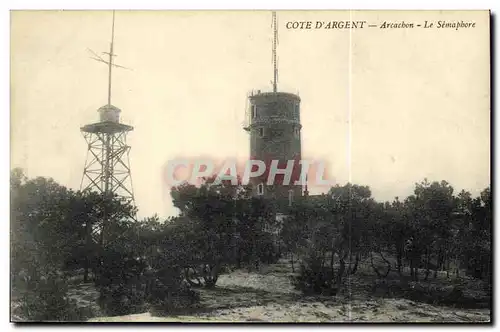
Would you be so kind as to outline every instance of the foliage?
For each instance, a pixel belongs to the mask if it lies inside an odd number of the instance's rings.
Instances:
[[[100,292],[100,306],[110,315],[126,314],[143,310],[150,305],[157,311],[172,312],[196,305],[200,300],[195,287],[215,287],[220,274],[228,267],[259,269],[262,263],[270,264],[278,261],[285,250],[299,263],[300,268],[292,283],[302,292],[333,295],[341,292],[346,276],[356,274],[360,260],[369,259],[372,269],[379,279],[384,279],[396,269],[402,281],[436,278],[438,271],[446,271],[448,277],[462,278],[461,271],[485,284],[491,294],[492,262],[491,244],[492,202],[490,188],[486,189],[476,198],[464,190],[455,195],[453,187],[445,181],[416,183],[413,194],[402,200],[397,197],[391,202],[375,202],[369,187],[352,184],[332,187],[327,195],[297,201],[286,211],[279,210],[272,202],[251,196],[249,187],[206,179],[199,187],[184,183],[171,191],[174,204],[181,212],[180,216],[162,221],[157,216],[134,222],[135,207],[115,197],[89,192],[72,191],[47,178],[27,179],[19,168],[11,171],[11,282],[14,296],[20,303],[15,314],[29,320],[79,320],[91,315],[78,309],[67,297],[68,282],[64,277],[65,270],[84,271],[84,281],[90,281],[90,271]],[[444,293],[443,303],[453,302],[458,292]],[[285,217],[281,222],[276,212],[284,212]],[[384,268],[374,262],[375,257],[383,262]],[[106,233],[99,231],[105,225]]]
[[[67,286],[65,281],[59,275],[54,274],[34,279],[26,280],[25,283],[24,291],[18,300],[20,304],[13,312],[14,316],[18,317],[23,321],[84,321],[92,316],[93,313],[84,308],[79,308],[76,303],[67,298]]]
[[[28,180],[18,168],[11,172],[11,276],[13,295],[20,300],[24,319],[73,319],[79,312],[68,312],[72,307],[65,298],[67,281],[64,277],[63,271],[69,269],[90,268],[90,263],[94,261],[94,270],[102,269],[98,257],[98,241],[92,237],[92,233],[103,221],[103,215],[107,215],[113,226],[109,228],[110,234],[109,239],[119,238],[121,231],[127,223],[125,216],[130,214],[133,210],[131,206],[112,197],[104,197],[95,193],[74,192],[58,184],[53,180],[40,177]]]
[[[104,312],[109,315],[121,315],[140,312],[144,308],[146,292],[142,282],[141,277],[146,267],[145,263],[131,255],[111,249],[106,249],[101,256],[101,268],[98,272],[98,278],[96,281],[100,294],[99,303]]]
[[[172,189],[171,195],[175,206],[181,210],[181,216],[187,220],[181,221],[182,225],[176,225],[177,231],[170,241],[170,248],[176,251],[181,250],[184,264],[185,275],[191,285],[210,287],[214,287],[224,266],[235,265],[239,267],[246,263],[251,267],[258,268],[260,262],[275,262],[280,255],[271,233],[275,223],[272,207],[261,199],[249,197],[249,188],[242,185],[234,186],[228,181],[217,184],[213,178],[209,178],[199,187],[188,184],[183,184]]]
[[[171,313],[191,306],[200,301],[199,294],[193,290],[184,278],[180,267],[163,264],[162,267],[157,269],[155,275],[153,282],[149,291],[149,300],[155,311],[163,313]]]
[[[448,276],[453,265],[457,274],[462,266],[472,276],[490,282],[492,272],[491,261],[491,197],[489,189],[485,189],[478,198],[472,199],[470,193],[463,191],[457,196],[453,196],[453,189],[446,181],[432,182],[426,180],[416,184],[414,193],[402,202],[397,197],[393,202],[378,203],[370,197],[370,188],[349,184],[332,188],[328,196],[297,205],[290,210],[284,226],[283,240],[288,250],[301,257],[303,262],[295,283],[300,290],[323,293],[327,290],[339,291],[343,277],[356,272],[360,258],[369,257],[375,274],[380,278],[385,278],[394,267],[403,278],[405,266],[409,268],[411,280],[418,281],[422,276],[425,281],[433,274],[434,279],[439,270],[447,270]],[[381,270],[373,261],[374,256],[380,257],[387,266]],[[386,258],[396,257],[396,267]]]
[[[329,267],[321,263],[321,259],[318,257],[314,257],[308,256],[305,261],[301,263],[299,273],[293,280],[293,283],[296,289],[300,290],[306,294],[312,294],[335,295],[338,290],[335,283],[335,275],[333,270]]]

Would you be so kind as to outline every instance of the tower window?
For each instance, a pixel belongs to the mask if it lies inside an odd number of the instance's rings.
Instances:
[[[300,133],[299,128],[295,127],[294,129],[294,133],[295,137],[299,137]]]
[[[299,115],[299,105],[297,102],[295,105],[294,111],[295,109],[295,116],[298,117]]]
[[[264,128],[259,128],[258,130],[260,138],[261,137],[265,136],[264,135]]]
[[[252,119],[255,119],[257,116],[257,109],[256,105],[252,105],[251,111],[252,115]]]
[[[261,183],[259,185],[258,183],[257,190],[257,194],[259,195],[263,195],[264,193],[264,185],[265,184]]]
[[[294,191],[293,190],[289,190],[288,192],[289,196],[288,194],[289,202],[289,206],[292,206],[294,194]]]
[[[275,138],[279,138],[283,137],[283,130],[277,129],[278,130],[273,130],[272,133],[272,137]]]

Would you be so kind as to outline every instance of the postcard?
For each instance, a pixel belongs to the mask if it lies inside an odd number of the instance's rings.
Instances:
[[[11,160],[10,278],[12,322],[346,323],[491,323],[492,283],[491,112],[491,35],[489,11],[289,10],[171,11],[11,10],[10,40]]]

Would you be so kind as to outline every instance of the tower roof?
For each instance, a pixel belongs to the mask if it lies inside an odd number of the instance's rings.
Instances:
[[[301,101],[301,98],[297,95],[292,93],[284,92],[260,92],[260,91],[254,94],[252,93],[249,97],[250,100],[255,100],[260,99],[258,100],[269,99],[277,98],[282,99],[287,99],[295,101]]]
[[[103,106],[98,109],[98,112],[109,111],[121,112],[121,109],[113,105],[109,104]]]

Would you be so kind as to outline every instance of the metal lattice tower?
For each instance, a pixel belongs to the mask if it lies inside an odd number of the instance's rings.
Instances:
[[[97,123],[85,125],[81,130],[88,145],[88,153],[81,184],[81,190],[92,190],[101,193],[108,193],[115,194],[134,203],[134,199],[129,158],[130,146],[127,145],[126,138],[127,133],[133,130],[133,127],[124,124],[107,121],[102,121]],[[119,112],[119,109],[111,105],[106,105],[98,109],[102,112]]]
[[[108,195],[116,195],[125,200],[135,205],[129,159],[130,146],[127,143],[126,139],[129,132],[133,130],[132,126],[121,123],[119,117],[121,110],[111,104],[112,79],[112,67],[126,68],[113,63],[114,52],[114,28],[115,14],[113,10],[113,16],[110,48],[109,52],[102,52],[109,56],[109,60],[105,60],[96,53],[90,50],[92,54],[92,59],[105,63],[108,67],[108,103],[98,109],[100,122],[85,125],[81,127],[81,131],[88,145],[87,158],[84,169],[80,189],[84,191],[89,190]],[[104,235],[104,229],[100,232]]]

